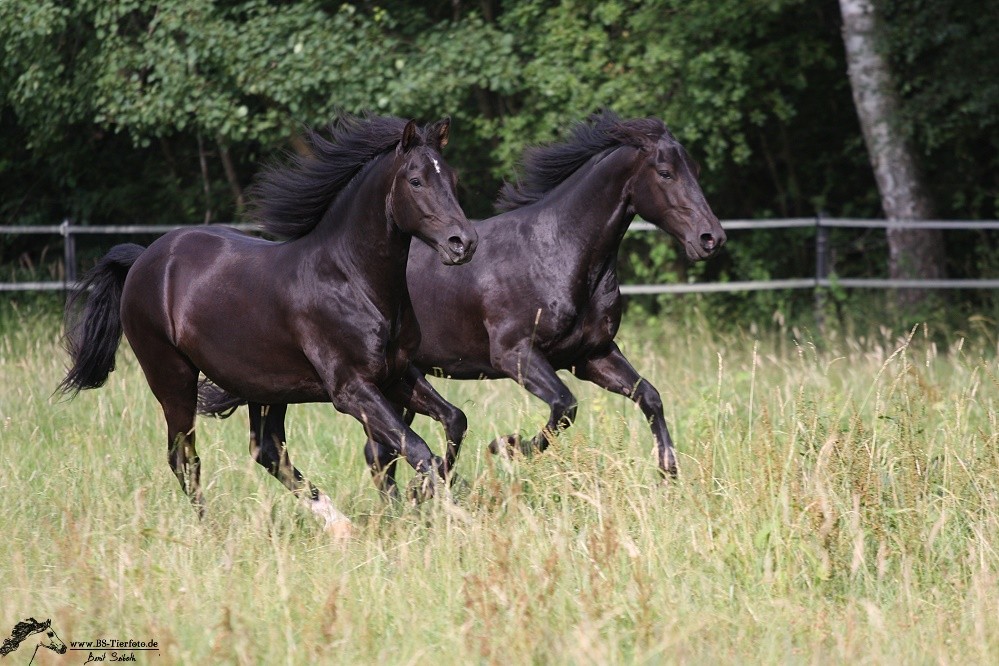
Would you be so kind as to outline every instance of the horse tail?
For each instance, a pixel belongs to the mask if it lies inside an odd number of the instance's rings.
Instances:
[[[82,280],[77,291],[72,295],[66,306],[67,332],[65,343],[73,364],[58,388],[60,392],[74,395],[83,389],[96,388],[105,384],[109,375],[115,368],[115,355],[123,333],[120,309],[121,296],[128,271],[145,249],[140,245],[129,243],[114,246]],[[89,294],[81,317],[74,323],[70,323],[77,303],[89,290]]]
[[[229,393],[206,379],[201,379],[198,388],[197,412],[202,415],[213,416],[224,419],[230,416],[242,405],[247,404],[246,400]]]

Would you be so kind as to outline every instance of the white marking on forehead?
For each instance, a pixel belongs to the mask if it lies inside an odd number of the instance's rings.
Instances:
[[[430,158],[433,163],[436,173],[439,174],[441,173],[441,168],[440,170],[439,162],[434,158],[432,157]]]

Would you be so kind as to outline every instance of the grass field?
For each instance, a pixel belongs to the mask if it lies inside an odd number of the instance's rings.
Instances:
[[[56,316],[4,307],[0,357],[0,581],[0,634],[25,617],[49,618],[65,642],[103,639],[157,641],[158,652],[134,652],[138,664],[342,664],[901,663],[999,663],[999,384],[995,322],[971,321],[965,334],[945,333],[946,349],[927,327],[823,338],[781,329],[716,335],[704,322],[633,327],[620,336],[625,353],[660,388],[679,453],[681,479],[667,488],[658,483],[649,430],[632,402],[569,379],[580,401],[579,420],[555,447],[533,458],[497,459],[485,451],[488,440],[511,431],[533,432],[545,420],[545,407],[510,382],[438,383],[447,397],[467,411],[471,426],[458,471],[468,483],[453,506],[437,500],[418,507],[383,505],[365,470],[360,426],[324,405],[293,407],[288,416],[292,459],[355,520],[355,537],[345,545],[333,543],[280,485],[249,460],[244,412],[226,421],[199,420],[199,442],[209,514],[199,523],[168,467],[161,413],[125,345],[109,385],[68,402],[51,399],[65,366]],[[60,655],[41,650],[35,663],[83,664],[87,650]],[[31,639],[2,663],[26,664],[34,644]],[[439,452],[441,430],[421,421],[418,429]]]

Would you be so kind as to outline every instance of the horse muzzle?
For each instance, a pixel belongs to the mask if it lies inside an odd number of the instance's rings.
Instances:
[[[435,244],[442,261],[446,265],[458,265],[466,263],[472,259],[478,242],[478,237],[476,232],[472,229],[471,233],[454,233],[442,242],[436,242]]]
[[[721,246],[725,244],[727,237],[724,231],[716,221],[706,230],[702,231],[696,239],[687,238],[683,244],[688,258],[692,261],[705,260],[717,253]]]

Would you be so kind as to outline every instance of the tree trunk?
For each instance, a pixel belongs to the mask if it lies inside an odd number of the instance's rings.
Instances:
[[[206,155],[202,137],[200,131],[197,134],[197,141],[202,179],[205,198],[205,209],[204,224],[210,224],[212,220],[211,193],[211,188]]]
[[[237,216],[241,217],[245,210],[245,203],[243,193],[238,180],[238,177],[227,146],[220,135],[216,141],[219,152],[219,156],[223,166],[235,203]]]
[[[922,184],[913,151],[895,123],[899,102],[886,59],[877,48],[876,19],[872,0],[839,0],[843,21],[843,36],[853,97],[880,195],[885,216],[889,220],[924,220],[933,218],[932,206]],[[897,279],[938,279],[945,276],[945,261],[942,234],[939,230],[889,229],[887,233],[890,277]],[[918,303],[925,295],[925,290],[908,289],[899,291],[899,304],[905,307]]]

